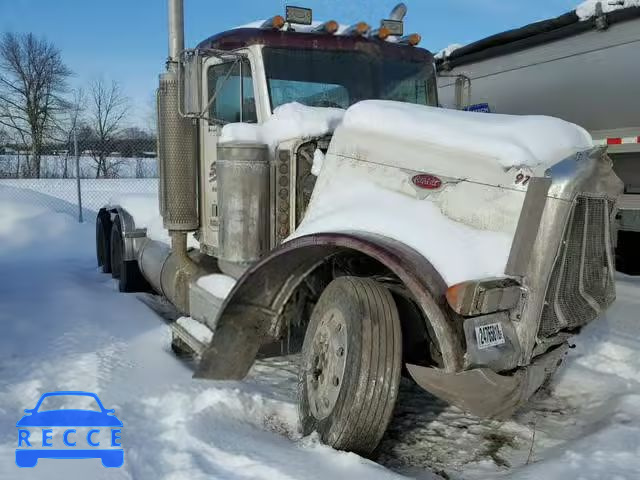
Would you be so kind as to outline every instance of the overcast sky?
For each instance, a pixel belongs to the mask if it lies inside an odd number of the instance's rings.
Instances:
[[[136,116],[145,116],[157,83],[157,75],[163,68],[167,53],[166,26],[166,0],[0,0],[0,31],[31,32],[47,38],[61,49],[64,60],[75,73],[74,83],[83,84],[98,76],[119,81],[136,107]],[[409,7],[404,31],[421,33],[423,39],[422,46],[434,52],[452,43],[468,43],[495,33],[559,15],[574,8],[580,0],[404,0]],[[344,24],[362,20],[376,26],[399,0],[297,0],[290,2],[283,0],[185,0],[186,43],[188,47],[217,32],[258,19],[282,13],[287,3],[313,8],[314,19],[334,19]]]

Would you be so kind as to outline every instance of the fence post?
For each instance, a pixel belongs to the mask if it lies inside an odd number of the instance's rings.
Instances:
[[[74,152],[76,164],[77,193],[79,212],[78,217],[79,223],[83,223],[82,200],[81,188],[80,173],[79,157],[77,140],[76,129],[75,127],[73,131]]]

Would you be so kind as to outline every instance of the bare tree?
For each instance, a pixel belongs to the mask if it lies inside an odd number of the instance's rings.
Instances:
[[[82,87],[72,90],[71,99],[68,103],[68,107],[57,126],[57,132],[59,135],[59,142],[66,144],[66,151],[63,159],[62,172],[62,178],[69,178],[69,168],[68,161],[72,152],[73,146],[73,137],[80,125],[82,115],[86,105],[86,96]]]
[[[30,146],[31,157],[28,162],[28,176],[39,177],[42,147],[46,137],[53,126],[55,117],[67,107],[62,95],[66,90],[66,82],[71,72],[62,61],[60,51],[52,44],[31,34],[18,35],[13,33],[5,33],[0,39],[0,124],[17,132],[23,144]]]
[[[118,161],[108,161],[107,156],[111,151],[114,140],[121,129],[129,108],[129,101],[123,93],[119,84],[113,80],[109,86],[101,78],[92,82],[90,86],[90,98],[89,123],[95,136],[96,142],[92,155],[96,163],[96,177],[111,177],[117,174]]]

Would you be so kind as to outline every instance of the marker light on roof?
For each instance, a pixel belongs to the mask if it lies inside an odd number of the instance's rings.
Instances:
[[[385,40],[391,35],[391,31],[387,28],[383,26],[378,29],[371,31],[369,34],[370,37],[378,38],[381,40]]]
[[[285,19],[281,15],[277,15],[275,16],[270,18],[264,22],[261,26],[262,29],[270,29],[279,30],[283,27],[285,23]]]
[[[363,36],[367,34],[370,30],[370,26],[365,22],[359,22],[347,28],[345,35],[359,36]]]
[[[421,36],[416,33],[415,33],[401,37],[398,41],[398,43],[407,45],[411,46],[415,46],[419,44],[421,40]]]
[[[314,28],[312,31],[316,33],[323,33],[332,34],[336,33],[339,27],[338,23],[337,22],[333,20],[329,20],[329,21],[323,23]]]

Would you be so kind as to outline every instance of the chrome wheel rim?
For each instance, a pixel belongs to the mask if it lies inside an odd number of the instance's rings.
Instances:
[[[322,317],[313,338],[306,366],[306,377],[308,397],[311,413],[317,420],[321,420],[329,416],[333,410],[337,402],[343,382],[347,355],[347,326],[344,317],[338,309],[331,309]]]

